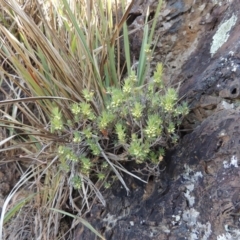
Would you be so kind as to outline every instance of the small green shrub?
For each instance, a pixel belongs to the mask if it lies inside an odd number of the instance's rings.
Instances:
[[[163,149],[177,142],[178,136],[176,132],[182,119],[188,112],[188,108],[186,102],[179,104],[177,91],[173,88],[165,86],[162,80],[162,64],[158,64],[153,76],[149,82],[140,87],[137,84],[135,71],[133,72],[124,80],[121,88],[110,87],[107,92],[108,97],[106,109],[96,116],[90,103],[95,97],[93,92],[84,91],[85,102],[71,104],[69,108],[74,116],[74,119],[68,119],[63,122],[60,109],[54,109],[51,121],[51,128],[53,132],[58,131],[59,136],[68,136],[68,140],[69,144],[60,145],[57,152],[60,156],[62,168],[66,172],[70,172],[73,168],[75,172],[72,176],[72,183],[75,188],[81,188],[81,174],[85,175],[89,177],[93,174],[100,180],[105,179],[106,169],[102,166],[106,161],[102,154],[103,151],[111,162],[132,161],[136,161],[136,163],[143,163],[157,165],[164,154]],[[117,159],[116,157],[124,154],[124,159]],[[95,161],[96,156],[98,160]]]

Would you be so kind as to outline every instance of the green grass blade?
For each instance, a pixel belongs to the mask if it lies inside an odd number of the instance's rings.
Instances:
[[[94,64],[94,61],[88,46],[83,32],[80,28],[78,23],[77,22],[76,18],[71,10],[69,5],[67,1],[68,0],[62,0],[63,3],[74,27],[76,31],[76,32],[80,39],[84,47],[85,53],[86,51],[87,56],[91,61],[92,64]]]
[[[159,0],[159,2],[155,13],[154,18],[151,29],[148,41],[149,44],[151,44],[153,39],[153,36],[155,29],[158,18],[162,4],[162,0]]]
[[[18,212],[19,212],[20,209],[36,195],[37,194],[32,194],[22,200],[16,204],[5,214],[4,219],[4,224],[5,224]]]
[[[65,215],[69,216],[75,219],[77,219],[85,226],[95,234],[103,240],[105,240],[105,239],[102,235],[98,233],[94,227],[88,222],[84,219],[78,216],[76,216],[67,212],[57,209],[53,208],[50,208],[50,210],[52,210],[62,214]]]
[[[125,22],[123,26],[123,30],[124,44],[125,55],[127,67],[128,76],[129,75],[131,74],[131,66],[130,51],[130,45],[129,41],[128,30],[126,22]]]
[[[139,61],[138,65],[137,72],[138,85],[141,86],[143,85],[145,77],[146,67],[146,52],[145,52],[148,42],[148,33],[149,29],[148,24],[145,24],[144,29],[143,39],[140,54]]]
[[[108,60],[110,63],[111,78],[112,80],[110,84],[114,85],[115,87],[119,87],[119,80],[117,74],[115,63],[115,58],[114,47],[111,47],[109,44],[108,46],[109,60]]]

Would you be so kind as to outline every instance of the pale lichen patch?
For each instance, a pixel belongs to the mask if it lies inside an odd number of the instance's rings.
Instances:
[[[240,230],[237,230],[235,229],[230,232],[227,232],[230,230],[225,230],[228,231],[224,234],[217,236],[217,240],[236,240],[240,238]]]
[[[237,17],[233,14],[231,18],[225,21],[221,24],[220,25],[217,31],[213,37],[213,39],[210,51],[211,55],[213,56],[223,44],[227,41],[229,37],[229,33],[232,28],[236,23],[237,21]]]
[[[230,168],[232,166],[238,168],[238,158],[237,160],[236,156],[232,156],[230,163],[229,163],[226,161],[223,162],[224,168]]]
[[[190,207],[192,207],[194,205],[195,201],[195,197],[190,195],[190,193],[191,193],[188,189],[185,194],[184,192],[184,195],[188,201]]]

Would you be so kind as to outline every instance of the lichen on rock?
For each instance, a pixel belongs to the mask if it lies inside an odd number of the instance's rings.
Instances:
[[[233,14],[231,18],[226,21],[225,21],[221,24],[220,25],[217,31],[213,37],[213,39],[210,51],[211,55],[213,56],[217,51],[228,39],[230,35],[229,34],[229,33],[232,28],[236,23],[237,21],[237,17]]]

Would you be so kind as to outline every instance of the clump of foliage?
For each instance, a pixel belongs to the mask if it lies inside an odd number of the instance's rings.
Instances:
[[[77,169],[72,176],[72,183],[75,189],[81,188],[81,175],[91,176],[94,172],[100,181],[105,179],[107,174],[106,167],[106,163],[112,162],[112,167],[117,163],[124,161],[136,161],[136,163],[143,163],[157,165],[164,154],[164,147],[168,147],[172,143],[176,143],[178,139],[176,132],[176,128],[180,125],[182,118],[189,112],[186,103],[178,104],[178,98],[176,89],[165,86],[162,80],[162,64],[158,64],[151,81],[142,86],[138,86],[137,77],[134,71],[124,80],[121,88],[112,87],[107,90],[107,102],[106,109],[97,116],[90,104],[95,98],[94,93],[84,90],[84,102],[70,104],[69,108],[73,115],[73,118],[64,120],[59,108],[54,109],[51,120],[52,131],[57,133],[61,136],[68,136],[69,144],[60,144],[58,151],[60,157],[62,169],[66,172],[71,172],[71,169]]]
[[[4,146],[4,151],[12,161],[24,159],[27,169],[11,197],[23,186],[29,191],[24,206],[24,196],[8,211],[7,200],[1,216],[0,227],[0,239],[4,222],[6,227],[6,236],[10,239],[18,239],[23,232],[25,238],[54,239],[64,236],[66,232],[61,232],[61,227],[63,214],[72,215],[62,211],[65,205],[77,214],[72,226],[79,220],[79,215],[90,209],[92,201],[96,196],[105,205],[105,201],[101,193],[102,187],[108,188],[111,184],[113,174],[128,189],[121,174],[122,171],[142,180],[125,169],[122,163],[128,161],[149,165],[158,165],[164,154],[164,149],[178,140],[177,129],[188,110],[186,103],[179,104],[177,90],[164,84],[162,77],[163,73],[162,65],[158,64],[153,76],[149,78],[149,63],[152,57],[151,45],[162,0],[158,2],[154,18],[143,26],[143,39],[137,66],[132,67],[132,60],[130,54],[129,34],[126,22],[133,2],[126,1],[92,0],[27,1],[5,0],[1,2],[0,24],[0,57],[4,63],[0,68],[4,81],[11,91],[11,95],[7,94],[8,100],[1,101],[1,125],[10,135],[0,142],[0,146]],[[8,221],[18,212],[15,218],[16,231],[12,231],[12,226]],[[121,64],[122,43],[123,43],[126,62]],[[124,77],[122,65],[127,72]],[[119,8],[123,13],[119,19]],[[25,212],[27,206],[32,209]],[[83,224],[88,225],[82,220]]]

